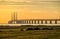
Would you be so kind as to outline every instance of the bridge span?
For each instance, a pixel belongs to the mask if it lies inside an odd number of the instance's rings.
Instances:
[[[39,24],[37,25],[46,24],[44,25],[53,24],[60,24],[60,19],[22,19],[18,20],[17,17],[17,13],[13,12],[15,13],[11,16],[11,20],[8,21],[8,24],[24,24],[24,25],[26,24],[29,25],[27,24],[32,25],[34,24],[35,25]]]
[[[14,20],[8,21],[8,24],[60,24],[60,19],[23,19],[25,20],[21,19],[23,20]]]
[[[60,24],[0,24],[0,26],[23,26],[21,25],[27,26],[25,25],[30,26],[28,25],[36,26],[40,26],[44,25],[45,26],[60,26]]]

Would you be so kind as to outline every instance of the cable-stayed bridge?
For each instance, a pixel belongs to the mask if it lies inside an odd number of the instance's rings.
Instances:
[[[0,26],[23,26],[21,25],[26,26],[43,26],[41,25],[46,26],[60,26],[60,24],[0,24]]]
[[[11,24],[60,24],[60,19],[26,19],[22,20],[12,20],[7,23]]]
[[[12,17],[11,15],[11,20],[9,20],[7,24],[0,24],[0,27],[3,29],[10,29],[10,28],[14,29],[18,28],[22,30],[28,30],[30,29],[35,30],[33,29],[41,30],[45,30],[43,29],[48,30],[55,30],[53,29],[57,30],[55,29],[60,29],[60,19],[26,19],[18,20],[17,17],[17,13],[14,13]],[[4,26],[6,27],[3,27]],[[12,28],[12,26],[13,26],[13,27]]]
[[[10,24],[13,25],[60,25],[60,19],[24,19],[18,20],[17,17],[17,13],[15,13],[11,16],[11,20],[8,21],[9,26]]]

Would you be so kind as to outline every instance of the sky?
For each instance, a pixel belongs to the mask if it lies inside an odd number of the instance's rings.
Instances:
[[[14,14],[12,13],[17,12],[18,16],[18,20],[21,19],[60,19],[60,0],[0,0],[0,23],[8,23],[9,20],[11,20],[11,14]]]

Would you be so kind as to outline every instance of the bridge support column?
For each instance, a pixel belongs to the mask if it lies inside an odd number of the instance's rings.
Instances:
[[[25,25],[27,23],[26,19],[25,21]]]
[[[57,20],[55,20],[55,24],[57,24]]]
[[[34,24],[36,24],[36,20],[35,19]]]
[[[47,24],[47,20],[45,20],[45,24]]]
[[[33,24],[33,20],[31,20],[31,24]]]
[[[28,20],[27,21],[26,19],[25,24],[28,24]]]
[[[23,21],[24,23],[22,24],[25,24],[25,21]]]
[[[23,24],[23,20],[21,20],[21,24]]]
[[[27,21],[25,19],[25,24],[27,24]]]
[[[37,24],[39,24],[39,20],[38,19]]]
[[[50,24],[52,24],[52,20],[50,20]]]
[[[41,20],[41,24],[43,24],[43,20]]]
[[[29,19],[29,24],[31,24],[30,20]]]
[[[27,21],[27,25],[29,23],[28,19]]]

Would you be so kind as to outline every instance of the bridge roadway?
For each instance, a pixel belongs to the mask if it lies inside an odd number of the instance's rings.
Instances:
[[[50,26],[60,26],[60,24],[0,24],[0,26],[17,26],[26,25],[30,26],[28,25],[34,25],[32,26],[36,25],[35,26],[41,25]]]
[[[25,20],[21,19],[23,20],[12,20],[8,21],[8,24],[40,24],[38,25],[43,24],[60,24],[60,19],[23,19]]]

